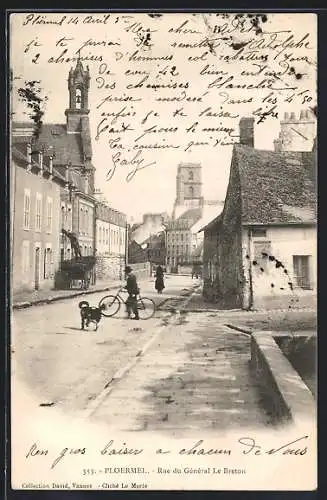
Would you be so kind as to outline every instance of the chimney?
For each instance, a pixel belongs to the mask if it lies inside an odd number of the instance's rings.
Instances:
[[[290,113],[286,112],[284,114],[284,119],[286,122],[289,118],[289,114]]]
[[[277,152],[281,152],[282,150],[282,143],[280,139],[276,139],[275,141],[274,139],[274,151]]]
[[[31,144],[27,144],[27,159],[28,161],[27,166],[27,170],[30,171],[31,171],[32,161],[32,146]]]
[[[290,120],[294,120],[295,122],[296,118],[295,112],[291,112],[290,116]]]
[[[239,125],[240,133],[240,144],[248,146],[253,148],[254,146],[254,118],[241,118]]]
[[[300,120],[305,120],[307,118],[307,114],[306,110],[301,110],[300,115]]]

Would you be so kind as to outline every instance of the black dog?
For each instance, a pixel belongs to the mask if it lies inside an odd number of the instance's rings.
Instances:
[[[79,304],[81,319],[81,328],[83,331],[85,326],[88,327],[91,322],[95,323],[96,326],[95,331],[97,331],[98,325],[101,319],[102,315],[101,311],[104,307],[99,308],[99,307],[90,306],[88,302],[86,301],[81,301]]]

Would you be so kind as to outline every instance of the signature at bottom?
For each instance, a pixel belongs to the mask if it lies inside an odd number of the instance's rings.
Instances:
[[[156,161],[149,163],[145,164],[145,160],[142,156],[142,152],[139,151],[129,160],[123,157],[121,152],[116,152],[113,156],[112,154],[112,159],[113,167],[108,170],[106,176],[107,181],[111,180],[114,175],[116,171],[117,167],[132,167],[132,171],[131,169],[126,176],[126,182],[130,182],[133,179],[137,172],[151,166],[156,165]]]
[[[260,455],[265,454],[272,455],[276,455],[280,454],[285,455],[299,455],[301,456],[306,454],[308,450],[307,446],[304,446],[304,440],[308,439],[308,434],[296,439],[296,440],[280,445],[275,448],[265,449],[255,441],[255,439],[251,437],[241,437],[238,441],[243,447],[243,454],[246,455],[250,454],[255,455]]]

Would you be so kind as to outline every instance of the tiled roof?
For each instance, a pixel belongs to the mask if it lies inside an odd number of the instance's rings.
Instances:
[[[257,150],[247,146],[237,144],[234,147],[232,163],[232,168],[236,168],[239,174],[240,188],[242,204],[242,221],[245,224],[295,223],[316,222],[317,199],[316,184],[316,168],[314,152],[280,152]]]

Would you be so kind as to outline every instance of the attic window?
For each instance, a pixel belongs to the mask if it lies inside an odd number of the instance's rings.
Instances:
[[[252,231],[252,236],[255,237],[266,237],[267,233],[266,229],[257,228],[253,228]]]
[[[53,136],[59,136],[60,134],[57,130],[53,129],[52,128],[51,133]]]

